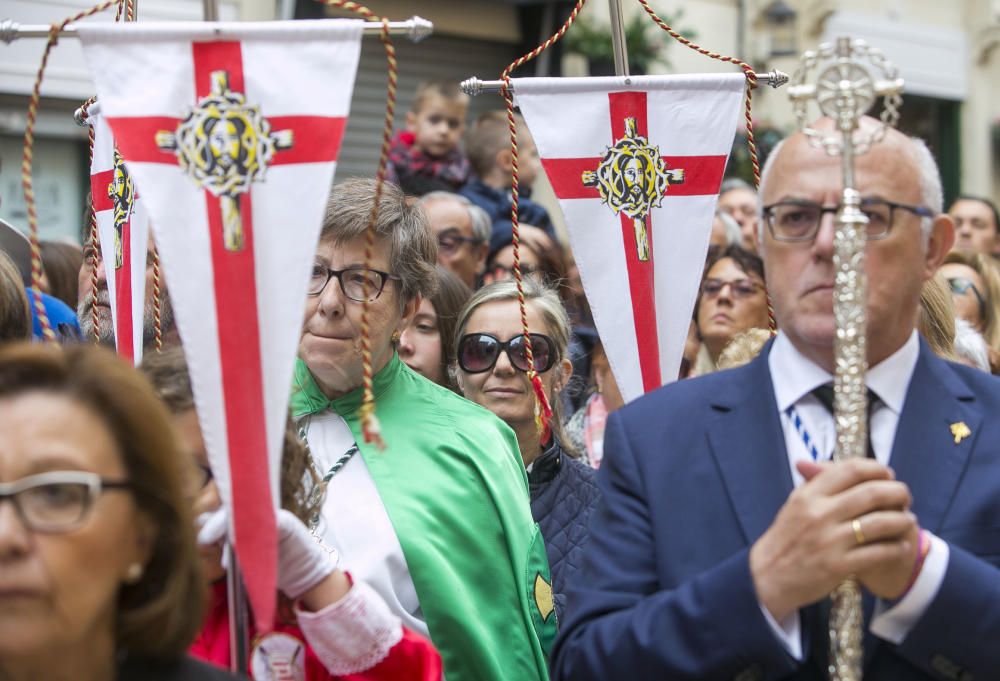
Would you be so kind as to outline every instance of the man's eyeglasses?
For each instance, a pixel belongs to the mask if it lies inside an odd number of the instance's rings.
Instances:
[[[438,236],[438,242],[439,252],[449,255],[454,254],[463,244],[468,243],[474,245],[482,244],[483,240],[473,237],[465,237],[453,232],[451,233],[444,233]]]
[[[471,374],[488,372],[493,369],[502,351],[506,353],[510,364],[519,371],[527,372],[530,367],[527,356],[524,334],[520,334],[504,342],[489,334],[477,333],[464,335],[459,342],[457,353],[458,364],[463,371]],[[554,342],[546,335],[531,333],[531,338],[535,372],[542,373],[548,371],[556,361],[557,354]]]
[[[986,307],[986,303],[984,298],[974,283],[970,279],[962,277],[955,277],[946,279],[951,290],[954,294],[964,295],[967,291],[971,290],[978,301],[980,309],[981,316],[985,316]]]
[[[758,283],[748,278],[733,280],[725,280],[714,278],[708,278],[703,281],[701,288],[701,292],[704,297],[708,299],[714,298],[720,295],[726,286],[730,286],[731,296],[735,298],[742,299],[753,296],[761,287]]]
[[[342,270],[331,269],[320,263],[314,263],[309,282],[308,295],[313,296],[321,294],[331,279],[336,277],[345,296],[349,299],[356,302],[371,302],[377,299],[381,294],[387,281],[392,280],[400,280],[400,278],[381,271],[359,267],[353,267]]]
[[[94,473],[79,471],[57,471],[28,476],[11,483],[0,483],[0,503],[9,498],[12,502],[21,520],[29,530],[39,533],[58,533],[67,532],[77,528],[85,521],[97,498],[106,490],[122,490],[131,488],[130,482],[106,480]]]
[[[790,200],[776,203],[763,208],[763,215],[772,237],[777,241],[796,242],[810,242],[815,239],[823,216],[828,213],[835,214],[840,210],[840,206],[825,206],[809,201]],[[861,211],[868,219],[866,230],[866,239],[873,240],[885,238],[892,228],[897,210],[903,210],[922,217],[932,218],[935,214],[929,208],[904,204],[876,198],[866,198],[861,200]]]

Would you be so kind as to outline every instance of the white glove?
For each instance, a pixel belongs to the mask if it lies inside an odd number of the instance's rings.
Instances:
[[[278,548],[278,587],[285,595],[294,600],[320,583],[336,569],[336,564],[331,555],[316,541],[302,522],[289,511],[282,509],[277,512]],[[198,533],[197,540],[200,545],[212,545],[226,538],[229,524],[225,510],[221,508],[209,514],[204,514],[197,519],[201,527]]]

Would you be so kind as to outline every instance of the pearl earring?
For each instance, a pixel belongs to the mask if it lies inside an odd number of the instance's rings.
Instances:
[[[128,568],[126,574],[126,582],[132,584],[137,583],[143,577],[144,568],[142,564],[138,562],[134,562]]]

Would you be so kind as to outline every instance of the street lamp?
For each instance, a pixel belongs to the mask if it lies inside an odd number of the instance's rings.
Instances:
[[[774,0],[767,8],[764,13],[764,18],[769,29],[771,41],[770,56],[775,57],[795,55],[798,53],[797,47],[796,24],[797,12],[782,0]]]

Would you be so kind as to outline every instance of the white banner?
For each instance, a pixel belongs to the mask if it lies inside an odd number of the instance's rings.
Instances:
[[[626,78],[534,78],[513,80],[515,99],[530,130],[565,218],[573,251],[598,330],[623,397],[627,402],[676,378],[706,256],[717,197],[736,130],[746,80],[742,74],[725,75],[637,76]]]
[[[276,535],[274,512],[280,499],[278,481],[293,366],[303,318],[307,285],[349,107],[359,58],[363,21],[326,20],[264,23],[80,25],[80,36],[96,82],[99,101],[127,164],[143,189],[191,374],[200,421],[214,475],[231,519],[237,552],[260,632],[272,628],[275,603]]]
[[[116,347],[119,354],[138,365],[141,360],[143,349],[147,251],[149,230],[148,211],[122,158],[118,152],[111,132],[101,113],[99,103],[89,106],[87,120],[94,130],[94,146],[90,172],[92,203],[98,228],[98,236],[107,284],[108,298]],[[98,292],[98,305],[106,303]]]

